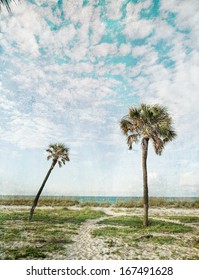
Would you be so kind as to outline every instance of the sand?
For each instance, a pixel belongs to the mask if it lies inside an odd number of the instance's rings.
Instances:
[[[170,260],[179,259],[199,259],[199,223],[194,223],[184,224],[193,227],[193,232],[169,234],[163,233],[158,233],[157,236],[170,237],[174,237],[177,242],[171,243],[166,243],[158,244],[144,239],[137,243],[133,242],[132,236],[126,236],[125,240],[119,237],[93,237],[92,233],[95,229],[104,227],[104,225],[99,225],[98,222],[108,218],[107,216],[96,219],[88,220],[82,224],[78,230],[77,234],[72,236],[73,243],[65,245],[65,252],[64,256],[62,253],[53,255],[53,259],[84,260],[133,260],[131,259],[140,260],[147,259],[152,260],[165,259]],[[199,209],[159,208],[150,208],[149,213],[150,219],[164,220],[164,216],[194,216],[199,217]],[[124,216],[143,216],[143,208],[118,208],[110,207],[106,208],[102,207],[90,207],[94,210],[100,210],[105,212],[109,217]],[[18,206],[0,206],[0,210],[5,212],[13,211],[17,212],[26,211],[30,207]],[[75,206],[67,208],[76,210],[81,209]],[[197,246],[193,246],[193,240],[197,240],[198,244]],[[41,209],[50,209],[53,207],[38,207]],[[175,223],[183,224],[184,223],[174,220]],[[154,238],[156,234],[153,234]]]
[[[134,246],[134,244],[125,243],[119,238],[97,238],[92,237],[92,231],[97,228],[104,227],[96,223],[108,217],[102,217],[102,218],[86,221],[79,229],[78,234],[73,239],[74,243],[67,247],[68,253],[68,259],[79,260],[112,260],[149,259],[151,260],[156,259],[192,259],[193,257],[199,259],[199,249],[186,245],[196,236],[198,236],[199,228],[199,224],[187,224],[195,229],[194,233],[178,234],[169,234],[170,237],[175,236],[176,240],[181,241],[183,235],[185,246],[179,246],[176,242],[176,244],[157,245],[149,242],[140,242],[138,246]],[[154,208],[150,210],[150,215],[152,219],[165,220],[160,217],[178,215],[187,216],[199,216],[199,209],[182,209]],[[130,210],[125,208],[95,208],[92,209],[105,211],[103,212],[112,217],[124,215],[135,215],[142,216],[144,211],[140,208],[135,208]],[[174,223],[184,224],[175,220]],[[71,207],[71,209],[79,209],[76,207]],[[112,246],[109,246],[111,240]],[[162,236],[166,236],[164,233]],[[158,234],[159,237],[161,234]]]

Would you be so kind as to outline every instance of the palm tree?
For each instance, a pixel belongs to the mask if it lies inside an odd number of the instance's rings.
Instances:
[[[132,149],[132,145],[135,141],[136,144],[141,138],[142,150],[142,158],[143,180],[143,193],[144,215],[144,226],[148,226],[148,189],[147,166],[148,144],[149,140],[151,140],[153,144],[156,154],[161,155],[163,149],[166,143],[173,140],[177,135],[175,131],[172,126],[172,119],[169,115],[166,108],[157,104],[151,105],[142,104],[138,107],[133,107],[129,109],[128,115],[124,116],[120,122],[120,126],[123,132],[127,137],[127,144],[130,150]]]
[[[11,10],[10,6],[11,2],[15,2],[16,4],[16,0],[0,0],[0,12],[3,5],[4,6],[5,6],[8,12],[9,12],[10,14]],[[21,0],[17,0],[19,1]]]
[[[57,144],[50,144],[47,150],[46,151],[50,154],[47,156],[47,160],[52,159],[52,163],[48,172],[35,198],[31,209],[30,214],[29,220],[31,221],[40,196],[43,189],[53,169],[58,162],[59,167],[62,167],[62,164],[66,165],[65,164],[66,161],[70,161],[68,154],[69,150],[64,144],[60,143],[55,143]]]

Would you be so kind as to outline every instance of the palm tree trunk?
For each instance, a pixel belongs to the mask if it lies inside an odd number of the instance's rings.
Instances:
[[[144,226],[147,227],[148,225],[148,200],[149,202],[148,195],[148,186],[147,169],[147,162],[148,148],[148,144],[149,138],[143,138],[142,143],[142,162],[143,180],[143,195],[144,213]]]
[[[36,208],[39,198],[46,183],[51,173],[51,172],[56,164],[57,162],[58,161],[53,161],[51,166],[41,186],[34,200],[32,207],[30,211],[29,221],[32,221],[33,216],[35,208]]]

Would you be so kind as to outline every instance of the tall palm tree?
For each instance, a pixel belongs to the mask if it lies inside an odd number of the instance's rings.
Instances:
[[[60,143],[55,143],[57,144],[50,144],[47,150],[46,151],[50,154],[47,156],[47,160],[52,159],[52,163],[42,184],[35,198],[31,209],[30,214],[29,220],[31,221],[40,196],[43,189],[53,169],[58,162],[59,167],[62,167],[62,164],[66,165],[65,164],[66,161],[70,161],[68,154],[69,150],[64,144]]]
[[[157,155],[161,155],[166,143],[173,140],[177,135],[175,131],[172,126],[172,119],[169,115],[166,108],[157,104],[151,105],[142,104],[137,107],[133,107],[129,109],[128,115],[124,116],[120,122],[120,126],[123,132],[127,137],[127,144],[130,150],[132,149],[132,145],[135,141],[136,144],[141,138],[142,150],[142,158],[143,180],[143,193],[144,215],[144,226],[148,226],[148,200],[148,189],[147,166],[148,144],[149,140],[151,140],[153,144],[155,151]]]

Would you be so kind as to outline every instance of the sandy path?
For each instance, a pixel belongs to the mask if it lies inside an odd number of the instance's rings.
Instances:
[[[107,217],[102,217],[98,219],[89,220],[81,225],[79,229],[78,233],[73,239],[74,243],[68,246],[67,245],[68,255],[68,259],[79,260],[95,260],[116,259],[121,259],[115,255],[112,255],[111,251],[105,245],[103,239],[97,238],[93,238],[91,233],[94,229],[99,228],[98,222],[103,220],[107,218]],[[185,215],[199,216],[199,210],[187,209],[164,209],[158,208],[160,209],[151,209],[151,214],[153,219],[162,220],[168,221],[168,219],[161,218],[161,216],[168,215],[168,216],[173,215]],[[118,209],[110,208],[92,208],[95,210],[101,210],[111,217],[115,216],[140,215],[144,214],[142,209],[134,209],[132,212],[127,209],[121,209],[117,212]],[[123,248],[124,252],[127,256],[130,253],[128,248]],[[182,224],[184,224],[180,222],[175,220],[171,222]],[[189,226],[198,228],[198,226],[193,225],[189,224]]]
[[[103,240],[97,238],[93,238],[91,233],[95,228],[99,228],[98,222],[108,218],[107,217],[107,216],[101,218],[89,220],[81,225],[78,231],[78,233],[73,239],[74,243],[67,247],[68,253],[68,257],[69,259],[78,260],[97,260],[101,259],[101,260],[109,258],[107,254],[109,250],[104,245],[104,244]],[[107,215],[112,216],[116,216],[127,215],[127,213],[123,212],[118,212],[118,213],[113,210],[109,208],[100,208],[98,209],[94,208],[94,210],[100,210],[104,211]]]
[[[102,253],[103,245],[101,240],[96,239],[92,238],[91,231],[96,227],[96,223],[106,218],[107,217],[105,217],[93,220],[89,220],[82,225],[79,229],[78,234],[73,239],[74,243],[67,247],[68,253],[68,257],[69,259],[78,260],[82,259],[83,260],[102,259]]]

